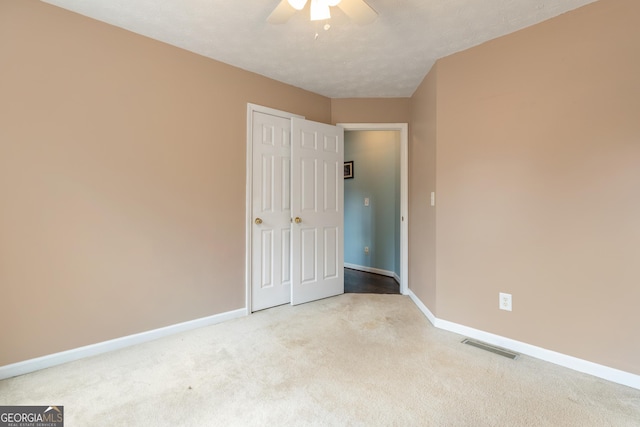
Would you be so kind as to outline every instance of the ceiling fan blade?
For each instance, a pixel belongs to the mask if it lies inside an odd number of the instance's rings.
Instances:
[[[288,0],[281,0],[280,2],[272,12],[267,19],[267,22],[274,24],[282,24],[286,22],[295,14],[296,10],[289,4]]]
[[[378,16],[377,12],[370,7],[364,0],[342,0],[337,6],[354,22],[359,25],[364,25],[373,22]]]

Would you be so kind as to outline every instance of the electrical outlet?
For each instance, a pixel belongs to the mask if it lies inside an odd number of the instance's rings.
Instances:
[[[511,294],[503,293],[499,293],[499,307],[501,310],[512,311],[512,296]]]
[[[367,256],[369,253],[369,248],[370,247],[366,246],[364,248],[364,252]]]

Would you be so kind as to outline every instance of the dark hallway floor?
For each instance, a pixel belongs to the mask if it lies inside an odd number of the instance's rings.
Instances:
[[[344,283],[345,293],[363,293],[386,294],[399,294],[399,284],[391,277],[345,268],[344,271]]]

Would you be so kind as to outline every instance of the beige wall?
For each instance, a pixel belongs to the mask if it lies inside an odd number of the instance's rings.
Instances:
[[[431,193],[436,191],[436,149],[437,135],[436,131],[437,85],[438,64],[436,63],[415,92],[411,100],[411,127],[409,147],[409,266],[409,287],[420,300],[429,307],[434,315],[438,316],[438,308],[436,302],[436,209],[431,204]]]
[[[340,123],[408,123],[411,117],[411,98],[339,98],[331,100],[331,119],[333,124]]]
[[[47,354],[244,307],[246,102],[251,102],[302,114],[315,121],[330,122],[330,99],[297,89],[33,0],[0,0],[0,217],[0,349],[0,366]]]
[[[637,260],[640,246],[640,32],[640,3],[635,0],[603,0],[548,21],[439,61],[437,68],[437,187],[437,291],[435,307],[437,317],[640,375],[640,342],[636,339],[640,316],[640,265]],[[428,127],[433,118],[430,98],[418,92],[415,98],[413,128]],[[409,278],[432,305],[428,274],[420,271]],[[513,312],[498,311],[498,292],[513,293]],[[415,147],[430,139],[425,135],[411,147],[425,159],[430,156]],[[419,197],[413,181],[412,201]],[[421,221],[413,215],[411,225]]]

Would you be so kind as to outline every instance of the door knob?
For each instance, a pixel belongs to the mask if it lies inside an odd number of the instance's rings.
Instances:
[[[261,218],[257,217],[255,220],[255,224],[259,225],[263,223],[261,222],[263,222]]]
[[[302,222],[302,219],[300,217],[296,217],[294,221],[298,224]]]

